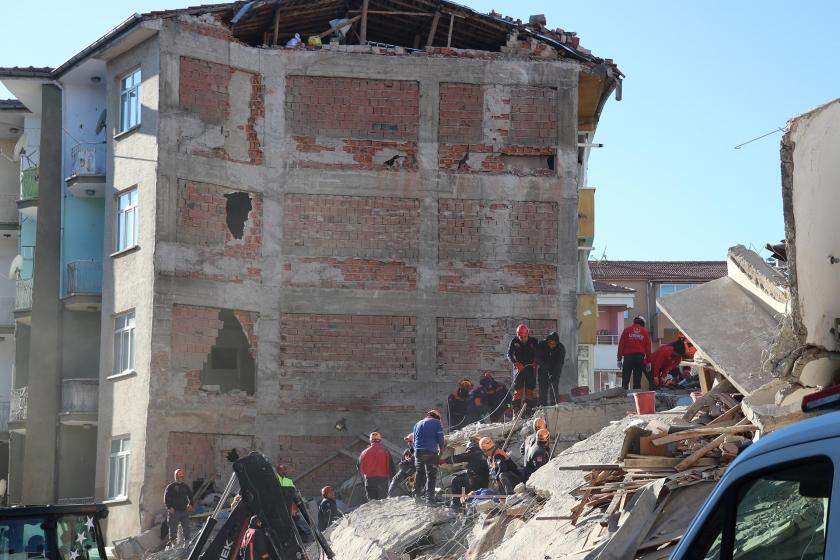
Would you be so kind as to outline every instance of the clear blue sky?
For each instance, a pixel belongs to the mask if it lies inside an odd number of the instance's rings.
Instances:
[[[610,259],[723,259],[729,246],[738,243],[759,248],[783,238],[779,157],[781,132],[734,151],[733,146],[784,125],[790,117],[840,96],[840,74],[837,70],[839,4],[831,0],[793,2],[778,0],[683,2],[673,0],[574,2],[526,0],[460,0],[481,12],[494,10],[526,20],[530,14],[545,13],[549,26],[578,32],[582,45],[598,56],[613,58],[626,75],[623,101],[608,101],[595,140],[606,145],[590,158],[590,186],[597,187],[596,257],[605,252]],[[88,0],[82,3],[53,0],[18,2],[0,26],[0,66],[60,64],[134,12],[180,7],[202,3],[179,0],[138,0],[131,2]],[[10,95],[0,86],[0,99]]]

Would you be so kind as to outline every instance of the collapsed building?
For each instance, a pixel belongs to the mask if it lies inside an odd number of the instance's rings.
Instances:
[[[535,17],[527,24],[440,0],[262,1],[212,5],[133,16],[56,69],[5,68],[1,80],[33,112],[26,141],[39,156],[34,196],[26,197],[36,249],[30,307],[19,309],[18,365],[14,385],[18,411],[11,451],[11,495],[13,502],[40,503],[84,498],[110,501],[109,541],[148,529],[162,509],[161,492],[176,465],[185,468],[188,480],[226,481],[234,458],[253,448],[289,464],[301,490],[310,493],[351,473],[361,433],[376,429],[395,439],[424,411],[443,402],[457,380],[487,371],[509,375],[502,355],[514,326],[524,319],[537,336],[556,330],[572,357],[579,342],[594,343],[594,298],[586,260],[592,241],[592,203],[579,215],[579,189],[586,186],[586,160],[603,106],[623,77],[614,63],[583,49],[574,33],[545,28],[545,18]],[[88,235],[84,263],[69,262],[69,232]],[[578,385],[575,360],[569,358],[563,376],[566,388]],[[321,37],[311,46],[285,47],[295,35]],[[85,130],[80,146],[61,133],[62,127]]]

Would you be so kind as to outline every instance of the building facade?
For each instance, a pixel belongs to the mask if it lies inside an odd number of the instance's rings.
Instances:
[[[511,374],[503,356],[516,324],[525,320],[539,337],[556,330],[567,348],[577,347],[578,279],[589,275],[579,252],[578,201],[591,139],[603,105],[622,76],[611,62],[593,57],[572,35],[476,13],[457,4],[427,0],[417,6],[431,17],[410,35],[392,26],[391,3],[348,32],[346,43],[307,48],[280,48],[293,33],[319,34],[330,17],[308,18],[303,2],[261,3],[241,10],[238,4],[146,14],[129,20],[41,82],[40,190],[28,370],[39,374],[15,377],[15,387],[29,387],[29,419],[36,418],[63,417],[64,395],[82,380],[97,386],[96,414],[59,424],[24,422],[21,501],[69,499],[62,450],[83,450],[76,468],[88,478],[71,492],[110,502],[109,541],[149,528],[162,509],[161,492],[175,467],[184,467],[189,480],[210,479],[223,486],[231,472],[231,461],[253,449],[290,464],[299,488],[308,493],[351,474],[361,435],[375,429],[396,440],[429,408],[442,405],[458,379],[492,371],[506,379]],[[69,140],[56,122],[73,119],[71,78],[96,84],[79,118],[105,112],[104,127],[74,141],[104,147],[101,196],[89,177],[77,193],[66,170],[48,172],[46,166],[65,166]],[[66,303],[72,263],[98,260],[100,290],[77,310]],[[90,239],[67,241],[70,219],[89,226]],[[31,472],[39,457],[55,458],[55,468]],[[41,225],[45,213],[66,231],[61,235]],[[568,386],[577,385],[576,363],[566,363]],[[61,354],[49,356],[46,336],[55,336]],[[56,332],[35,327],[58,317]],[[17,72],[5,84],[32,83]],[[335,17],[346,15],[345,2],[334,2]],[[83,248],[99,239],[99,251],[92,257]],[[44,198],[47,183],[54,192],[53,206]],[[72,196],[92,207],[66,202]]]

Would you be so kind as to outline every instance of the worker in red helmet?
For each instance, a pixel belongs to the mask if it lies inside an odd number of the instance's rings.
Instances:
[[[644,366],[649,361],[651,353],[651,341],[649,333],[645,327],[645,319],[641,316],[637,316],[631,325],[624,329],[620,337],[617,352],[618,367],[622,372],[622,387],[628,390],[631,374],[633,378],[633,389],[640,389],[642,372],[646,374],[651,390],[655,386],[650,374]]]
[[[514,392],[512,402],[514,412],[518,412],[520,407],[525,406],[526,415],[536,404],[535,391],[537,379],[536,371],[537,367],[536,363],[538,342],[535,338],[529,336],[529,328],[524,324],[520,324],[516,330],[516,335],[509,345],[507,357],[513,366],[513,384]]]
[[[388,489],[388,497],[394,497],[402,495],[408,495],[409,491],[404,482],[406,479],[415,474],[416,468],[414,461],[414,435],[413,432],[408,434],[403,438],[407,446],[403,453],[402,458],[397,467],[397,473],[390,482]]]
[[[449,416],[448,421],[450,428],[454,430],[464,426],[466,415],[468,402],[473,386],[472,382],[467,379],[463,379],[459,383],[458,387],[448,396],[448,412]]]
[[[321,493],[322,498],[318,506],[318,527],[319,531],[323,532],[335,521],[342,515],[338,508],[334,488],[328,485],[322,488]]]
[[[370,445],[359,456],[359,471],[363,477],[368,501],[383,499],[387,497],[388,484],[395,471],[393,459],[381,443],[382,437],[379,432],[372,432],[369,437]]]
[[[169,539],[172,544],[176,543],[179,525],[181,526],[184,540],[185,542],[189,541],[191,534],[191,529],[189,515],[193,507],[193,498],[192,491],[189,485],[184,482],[185,478],[185,473],[183,469],[179,468],[174,471],[174,481],[166,487],[164,495],[164,502],[168,512],[167,522],[169,530]]]

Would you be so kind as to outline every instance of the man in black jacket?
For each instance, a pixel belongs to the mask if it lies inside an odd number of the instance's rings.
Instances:
[[[514,381],[513,385],[514,391],[512,403],[515,414],[522,405],[526,406],[526,414],[535,405],[534,392],[536,385],[536,369],[537,365],[536,354],[538,343],[537,339],[529,336],[529,330],[526,324],[520,324],[516,330],[516,335],[511,342],[506,356],[513,366]]]
[[[337,506],[334,489],[330,486],[325,486],[321,491],[322,499],[318,507],[318,527],[319,531],[323,532],[335,521],[342,516]]]
[[[448,457],[445,461],[446,464],[452,464],[467,463],[467,471],[454,477],[452,481],[452,494],[461,494],[489,487],[489,468],[483,452],[479,446],[480,437],[472,435],[467,446],[465,452]],[[459,498],[454,498],[452,504],[453,509],[460,510],[461,504]]]
[[[555,332],[551,332],[545,339],[539,343],[537,350],[539,397],[540,406],[545,406],[557,404],[559,392],[559,381],[565,359],[566,349],[559,339],[559,335]]]
[[[404,439],[408,447],[403,452],[402,458],[398,465],[397,474],[390,480],[387,497],[393,497],[410,494],[409,490],[404,483],[406,479],[412,476],[416,473],[416,469],[414,460],[413,433],[408,433]]]
[[[174,481],[166,487],[164,497],[164,503],[167,509],[168,515],[167,521],[169,529],[169,536],[170,542],[175,543],[177,539],[178,529],[178,525],[182,526],[183,534],[185,542],[189,541],[191,533],[190,526],[189,513],[192,509],[193,505],[192,489],[184,482],[185,474],[183,469],[175,469],[174,476]]]

